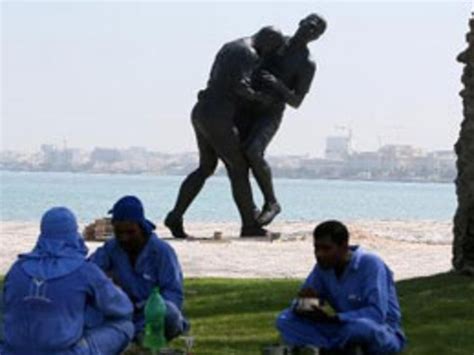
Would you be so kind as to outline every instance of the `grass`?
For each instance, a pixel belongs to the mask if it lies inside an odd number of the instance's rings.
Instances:
[[[278,336],[274,326],[274,320],[279,311],[286,307],[300,284],[300,280],[288,280],[222,279],[203,278],[186,280],[186,313],[192,323],[192,334],[195,338],[194,354],[216,355],[249,354],[259,354],[262,347],[277,341]],[[452,274],[442,274],[433,276],[402,281],[397,284],[403,315],[403,326],[408,337],[409,343],[404,354],[460,354],[474,354],[474,278]],[[178,340],[172,345],[182,346],[182,340]]]

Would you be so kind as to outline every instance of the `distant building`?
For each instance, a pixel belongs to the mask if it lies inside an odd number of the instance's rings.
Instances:
[[[90,161],[93,163],[106,163],[108,164],[117,162],[122,160],[122,155],[121,151],[116,149],[102,148],[95,148],[92,152],[90,156]]]
[[[42,161],[40,165],[44,170],[49,171],[69,171],[74,170],[74,167],[80,162],[81,158],[81,152],[77,149],[60,149],[53,145],[49,145],[43,144],[41,147],[41,153]]]
[[[454,150],[444,150],[442,151],[435,151],[428,153],[427,158],[429,161],[431,166],[431,170],[435,175],[440,177],[444,180],[449,180],[453,181],[456,175],[456,156]]]
[[[423,157],[423,152],[421,149],[413,147],[409,145],[384,145],[377,152],[380,158],[381,168],[387,173],[385,175],[394,176],[401,174],[410,174],[410,171],[413,170],[418,158]]]
[[[381,168],[381,159],[380,155],[376,152],[355,152],[350,158],[347,163],[347,173],[352,176],[363,179],[369,179],[380,174]]]
[[[325,158],[328,160],[337,161],[342,161],[346,160],[349,156],[351,152],[351,139],[350,135],[348,136],[330,136],[326,138]]]

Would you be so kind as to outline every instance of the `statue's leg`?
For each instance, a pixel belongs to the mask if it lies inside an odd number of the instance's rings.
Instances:
[[[231,182],[231,187],[234,200],[238,208],[242,222],[241,236],[262,236],[266,235],[266,231],[258,227],[256,221],[254,213],[255,205],[253,201],[253,197],[248,172],[248,163],[243,153],[238,131],[234,124],[232,115],[221,110],[219,115],[206,122],[206,129],[209,140],[220,158],[224,164]]]
[[[174,213],[179,216],[183,216],[189,206],[201,190],[205,182],[214,172],[217,166],[218,161],[217,154],[204,137],[199,132],[196,134],[199,150],[199,167],[191,173],[183,182],[181,186],[175,206],[173,210]]]
[[[181,238],[185,238],[188,236],[185,232],[183,226],[183,215],[204,186],[206,179],[213,174],[216,168],[218,161],[217,155],[215,151],[201,132],[195,126],[196,137],[199,150],[199,167],[186,177],[181,186],[178,195],[174,208],[167,216],[165,220],[165,224],[171,231],[174,237]]]
[[[249,135],[254,119],[254,115],[252,111],[244,108],[244,109],[240,108],[237,112],[234,118],[234,122],[238,130],[238,134],[241,145],[243,148],[244,143]],[[261,213],[261,210],[254,203],[253,210],[254,218],[257,219]],[[247,174],[250,182],[250,166],[248,165],[247,170]]]
[[[271,168],[265,158],[265,152],[269,144],[277,132],[281,122],[281,115],[268,116],[260,117],[256,119],[252,128],[247,138],[244,143],[244,152],[253,174],[263,194],[265,202],[263,211],[258,220],[259,224],[264,225],[269,224],[281,210],[281,208],[277,201],[274,190]]]
[[[224,129],[223,131],[219,132],[219,138],[214,143],[219,155],[223,161],[230,179],[233,196],[235,202],[239,210],[241,217],[243,227],[255,225],[255,219],[253,213],[254,207],[252,190],[251,189],[248,171],[248,165],[240,148],[240,143],[238,139],[231,130],[227,130],[227,135]]]

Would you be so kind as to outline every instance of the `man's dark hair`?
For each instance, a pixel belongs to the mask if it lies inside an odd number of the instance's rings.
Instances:
[[[322,223],[316,226],[314,230],[313,235],[314,240],[322,238],[329,237],[331,241],[338,245],[341,245],[348,242],[349,238],[349,233],[347,227],[342,223],[336,220],[329,220]]]

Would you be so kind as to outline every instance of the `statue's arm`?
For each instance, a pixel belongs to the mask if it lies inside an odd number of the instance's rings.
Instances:
[[[274,99],[269,95],[260,91],[257,91],[251,87],[251,80],[247,78],[242,78],[235,87],[234,92],[240,97],[246,100],[251,101],[258,102],[263,104],[267,104],[271,103]]]
[[[281,95],[287,104],[294,108],[298,108],[303,101],[310,87],[316,71],[316,66],[314,62],[310,61],[301,71],[298,75],[295,87],[296,88],[292,89],[288,88],[282,81],[276,78],[273,81],[272,87]]]
[[[307,65],[298,78],[297,83],[295,86],[293,102],[292,104],[289,103],[292,107],[297,108],[300,106],[309,90],[311,86],[316,70],[316,65],[314,61],[309,61]]]
[[[263,92],[255,90],[252,86],[252,81],[251,79],[254,73],[258,66],[258,58],[253,56],[248,53],[244,53],[241,57],[239,61],[239,69],[237,74],[234,80],[233,90],[236,95],[246,100],[266,104],[272,103],[274,99],[269,95]]]

